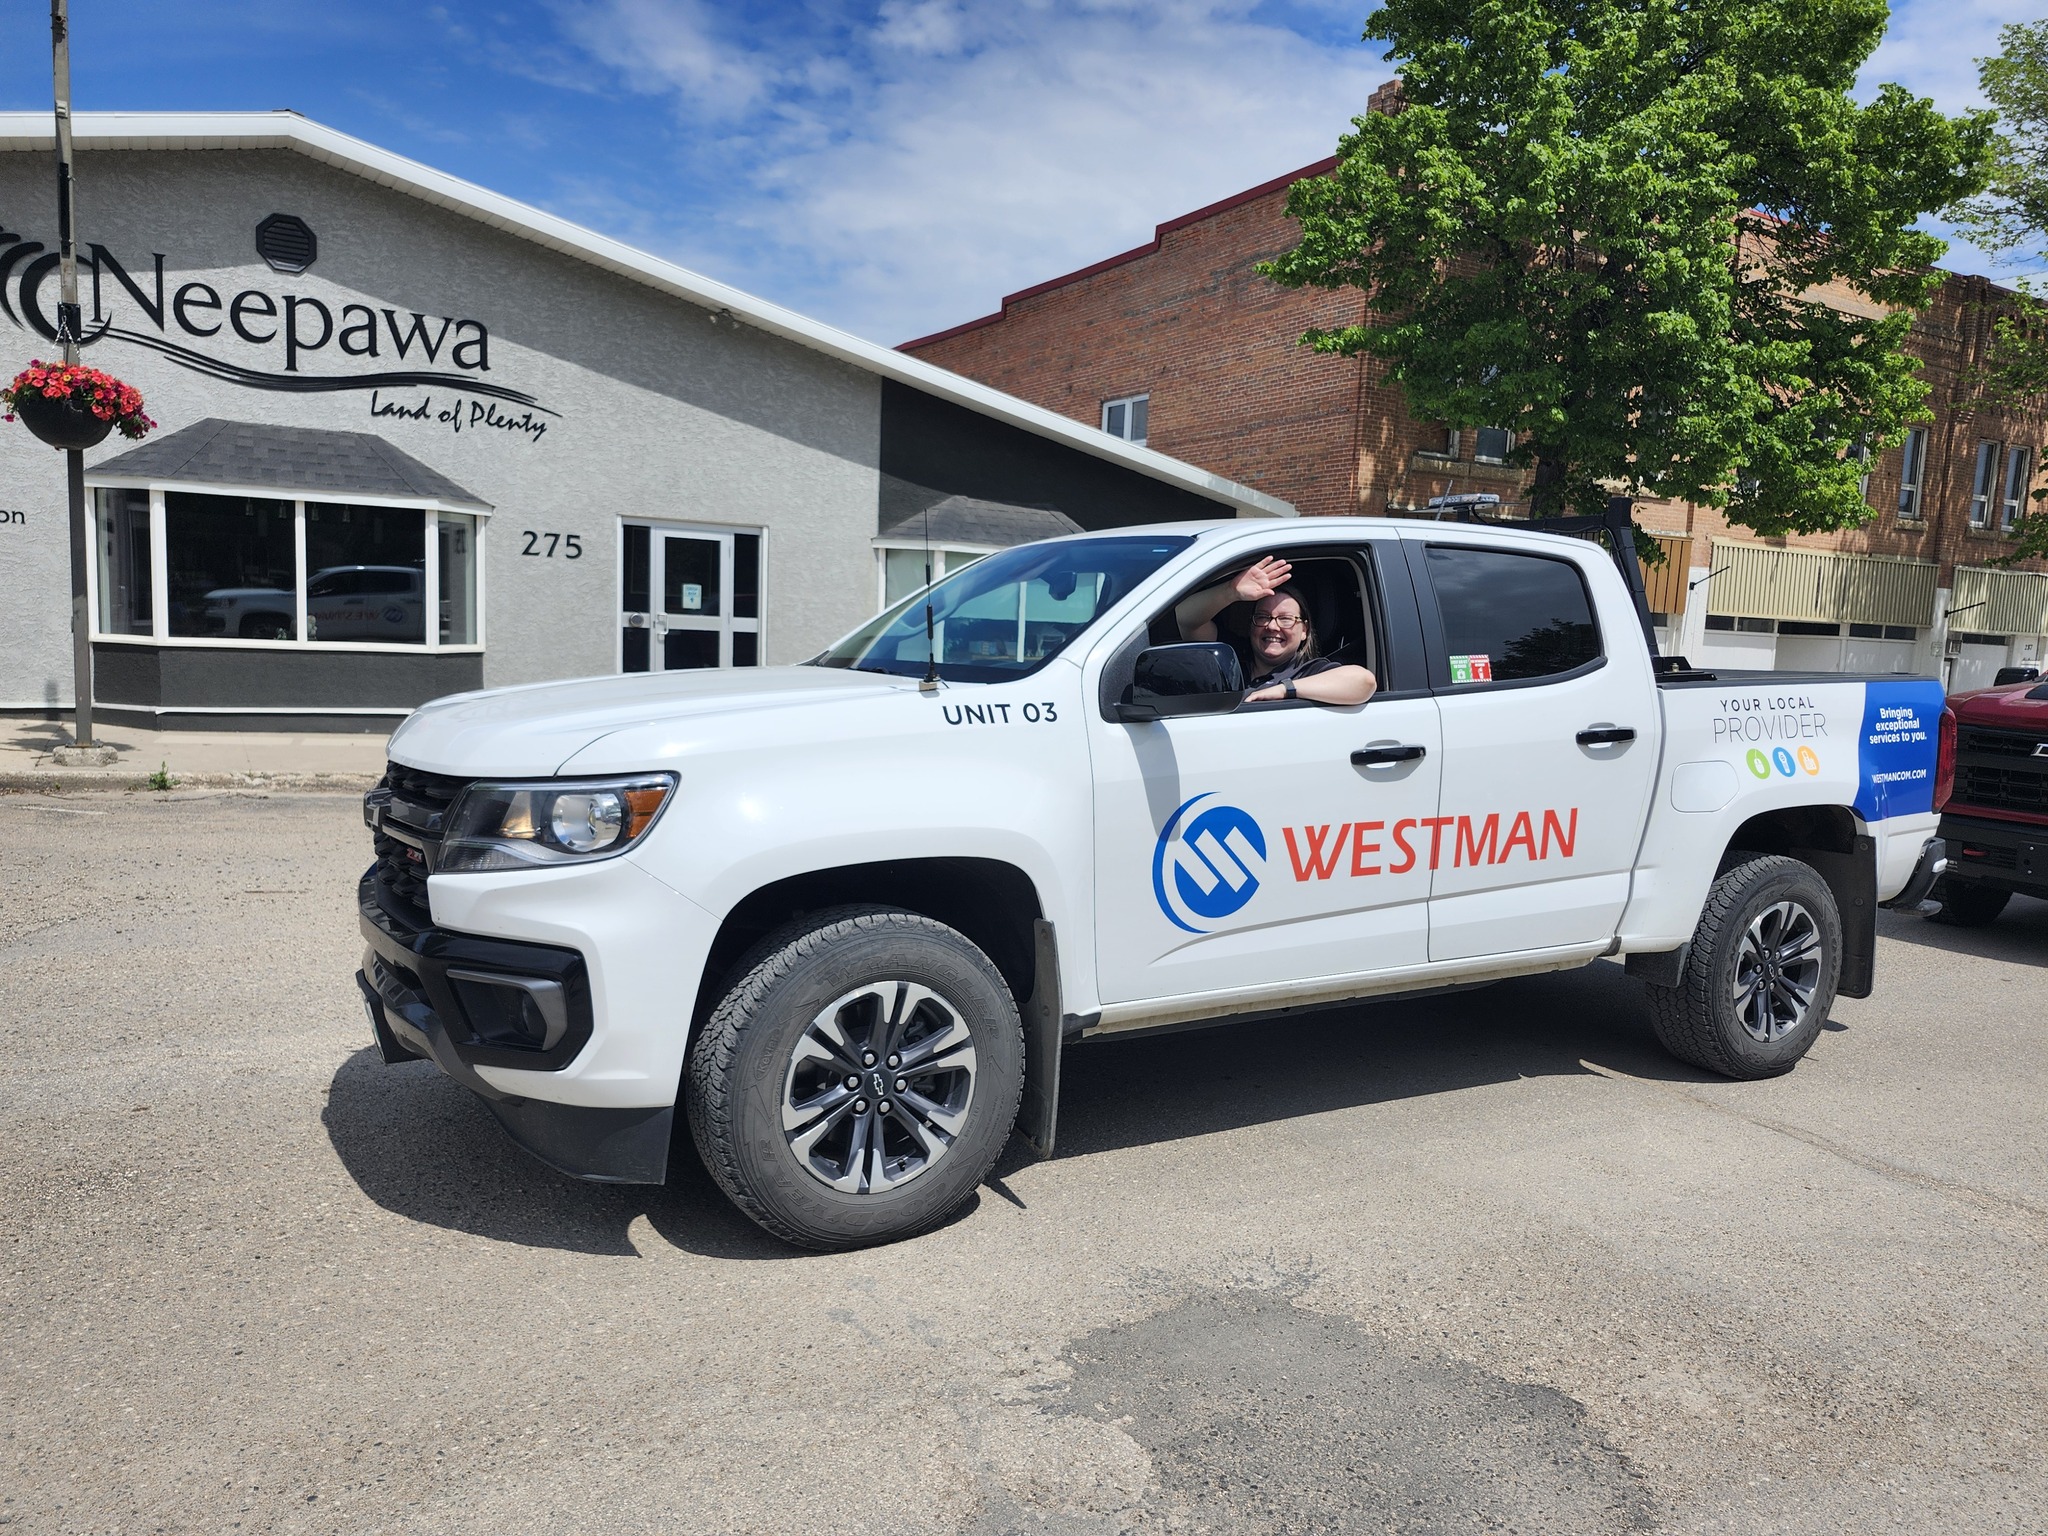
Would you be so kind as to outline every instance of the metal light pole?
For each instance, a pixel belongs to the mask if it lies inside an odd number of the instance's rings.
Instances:
[[[61,287],[57,329],[65,364],[78,363],[82,318],[79,300],[74,230],[75,209],[68,30],[68,0],[51,0],[55,127],[58,160],[60,275]],[[69,512],[75,716],[74,747],[93,747],[92,710],[92,662],[87,591],[88,546],[82,450],[65,450]]]

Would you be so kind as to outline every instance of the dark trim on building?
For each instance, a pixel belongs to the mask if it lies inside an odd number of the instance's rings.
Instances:
[[[890,529],[955,495],[1018,506],[1050,507],[1065,514],[1082,529],[1094,530],[1161,522],[1235,518],[1237,507],[1154,479],[1106,459],[1099,459],[894,381],[882,381],[879,458],[880,482],[877,530]]]
[[[374,714],[304,713],[261,714],[250,712],[193,712],[95,703],[95,717],[109,723],[155,732],[268,733],[388,736],[406,716],[407,711],[378,712]]]
[[[206,730],[390,729],[406,713],[433,698],[482,687],[483,659],[481,652],[429,653],[313,652],[286,648],[219,648],[97,643],[93,646],[96,704],[110,714],[153,716],[154,727]],[[252,711],[245,714],[186,713],[195,710]],[[376,711],[368,716],[335,711]]]

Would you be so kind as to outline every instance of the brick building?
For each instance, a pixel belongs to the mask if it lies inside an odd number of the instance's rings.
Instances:
[[[1298,231],[1284,213],[1288,186],[1333,166],[1327,159],[1160,225],[1150,243],[1006,297],[999,312],[904,344],[900,350],[1293,503],[1305,515],[1412,512],[1446,492],[1495,492],[1508,504],[1525,498],[1529,474],[1503,462],[1513,439],[1502,429],[1450,430],[1413,419],[1377,360],[1314,355],[1297,343],[1305,329],[1357,322],[1363,307],[1356,293],[1286,289],[1258,275],[1256,264],[1293,247]],[[1935,419],[1871,464],[1866,490],[1877,515],[1859,530],[1770,540],[1728,525],[1715,509],[1646,501],[1637,516],[1669,556],[1648,578],[1667,647],[1708,665],[1942,674],[1954,689],[1988,684],[1999,666],[2048,664],[2048,571],[1993,569],[2036,483],[2048,424],[2038,415],[1991,409],[1972,398],[1967,379],[1990,341],[1992,319],[2008,293],[1983,279],[1951,274],[1914,328],[1908,348],[1923,362]],[[1869,302],[1846,288],[1830,297],[1850,308]]]

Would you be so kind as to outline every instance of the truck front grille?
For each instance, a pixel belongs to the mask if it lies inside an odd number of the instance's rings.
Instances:
[[[2048,736],[1965,725],[1958,734],[1956,773],[1951,805],[2048,815],[2048,759],[2034,755]]]
[[[386,823],[398,822],[407,836],[398,838],[381,829],[374,837],[379,897],[388,912],[421,924],[430,918],[426,883],[433,855],[438,849],[444,818],[471,780],[431,773],[390,761],[378,788],[391,793],[392,802],[385,810]]]

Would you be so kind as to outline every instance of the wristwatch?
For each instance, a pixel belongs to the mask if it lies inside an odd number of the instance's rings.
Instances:
[[[1290,681],[1284,685],[1284,699],[1291,700],[1297,699],[1298,695],[1294,682]]]

